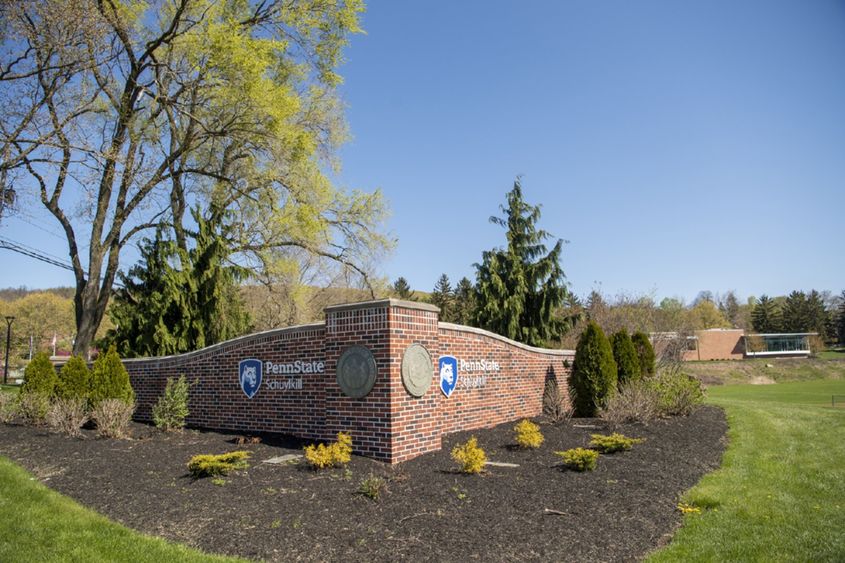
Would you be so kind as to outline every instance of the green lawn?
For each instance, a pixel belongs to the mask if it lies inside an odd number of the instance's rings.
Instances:
[[[713,387],[708,390],[709,402],[726,408],[729,424],[729,446],[720,469],[704,477],[682,500],[701,509],[703,513],[684,516],[684,524],[667,547],[651,556],[650,561],[845,561],[845,408],[831,409],[831,394],[845,395],[845,380],[820,380],[769,385],[742,385]]]
[[[114,523],[69,499],[43,486],[28,473],[7,459],[0,456],[0,561],[21,562],[100,561],[152,562],[235,561],[237,560],[210,556],[189,548],[140,534]]]

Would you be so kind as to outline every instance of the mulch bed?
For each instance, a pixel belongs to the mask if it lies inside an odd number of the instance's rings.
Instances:
[[[444,437],[442,450],[393,467],[356,456],[347,468],[315,473],[296,461],[277,466],[262,461],[289,453],[301,453],[301,443],[264,435],[260,444],[235,445],[236,435],[190,430],[167,435],[143,424],[132,424],[133,440],[99,440],[88,430],[83,439],[69,438],[36,428],[0,425],[0,452],[29,470],[48,486],[129,527],[212,552],[266,560],[454,561],[467,559],[507,561],[600,561],[637,560],[667,541],[682,519],[676,508],[680,494],[718,466],[726,443],[726,422],[722,410],[704,406],[690,416],[619,428],[625,435],[646,438],[631,451],[601,456],[596,471],[583,473],[562,470],[554,451],[587,445],[590,433],[612,431],[599,419],[577,419],[557,426],[540,421],[546,441],[538,451],[523,451],[513,448],[512,424]],[[192,454],[225,452],[243,448],[253,453],[249,468],[229,475],[221,486],[210,479],[192,480],[185,468]],[[450,456],[451,447],[474,434],[492,461],[520,464],[517,468],[490,467],[482,477],[459,474]],[[387,491],[378,502],[355,493],[361,481],[372,473],[388,479]]]

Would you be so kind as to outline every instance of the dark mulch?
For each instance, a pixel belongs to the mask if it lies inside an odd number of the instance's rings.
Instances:
[[[491,460],[521,464],[516,468],[491,467],[483,477],[457,474],[449,453],[452,447],[470,436],[467,432],[444,437],[443,450],[394,467],[356,456],[346,469],[316,473],[295,462],[280,466],[261,462],[274,456],[301,451],[298,443],[265,437],[262,444],[236,446],[233,435],[195,431],[164,435],[145,425],[133,425],[134,440],[97,440],[89,430],[84,439],[73,439],[22,426],[0,426],[0,453],[21,464],[52,488],[131,528],[214,552],[268,560],[494,560],[609,561],[638,559],[667,541],[681,520],[676,508],[680,494],[718,465],[725,445],[726,422],[722,410],[705,406],[689,417],[621,427],[623,434],[647,439],[631,451],[601,457],[596,471],[589,473],[562,471],[552,451],[587,445],[590,433],[608,430],[600,420],[579,419],[563,425],[541,424],[547,442],[537,451],[514,450],[511,424],[474,432]],[[224,485],[215,485],[211,479],[192,480],[186,471],[186,463],[193,454],[225,452],[245,448],[253,453],[250,468],[228,476]],[[388,490],[378,503],[355,493],[361,480],[371,473],[389,478]]]

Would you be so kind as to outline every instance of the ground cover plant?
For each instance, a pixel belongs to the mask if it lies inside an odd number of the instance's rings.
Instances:
[[[201,454],[193,456],[188,464],[188,470],[194,478],[201,478],[205,477],[227,475],[232,471],[247,468],[250,452],[241,450],[220,454]]]
[[[484,469],[487,458],[485,451],[479,446],[476,437],[472,436],[466,443],[456,445],[452,450],[451,456],[459,465],[461,472],[469,474],[476,474],[481,473]]]
[[[543,443],[544,439],[539,426],[529,420],[526,419],[519,422],[514,428],[516,442],[519,447],[525,449],[535,449],[540,447]]]
[[[599,456],[599,452],[589,449],[580,447],[554,453],[562,459],[563,466],[569,469],[580,472],[595,470]]]
[[[633,445],[643,443],[643,439],[631,438],[619,433],[614,433],[609,435],[595,434],[591,435],[590,447],[601,453],[607,454],[622,451],[627,451],[632,449]]]
[[[843,484],[845,480],[845,441],[845,411],[830,407],[830,395],[845,394],[845,380],[821,380],[770,385],[739,385],[710,388],[707,401],[725,408],[730,425],[730,445],[720,469],[706,476],[683,497],[683,505],[700,510],[699,514],[691,512],[669,546],[653,555],[649,561],[842,561],[845,557]]]
[[[307,463],[313,469],[318,470],[342,466],[350,462],[353,449],[351,434],[340,432],[337,436],[337,441],[329,445],[321,443],[316,445],[309,445],[304,448],[304,457]]]

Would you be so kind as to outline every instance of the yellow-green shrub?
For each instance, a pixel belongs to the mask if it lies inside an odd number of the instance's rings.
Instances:
[[[352,448],[352,439],[350,434],[342,432],[337,434],[337,441],[329,445],[322,444],[305,446],[304,451],[304,456],[308,464],[313,468],[318,470],[333,467],[345,465],[351,460]]]
[[[576,471],[581,471],[594,470],[596,466],[599,453],[593,450],[579,447],[560,452],[554,452],[561,457],[565,466]]]
[[[630,450],[634,444],[642,443],[644,439],[630,438],[618,433],[614,433],[610,435],[592,434],[591,439],[590,446],[598,451],[602,453],[612,453],[625,450]]]
[[[454,447],[451,453],[451,457],[461,465],[461,471],[470,474],[476,474],[482,471],[487,460],[486,454],[482,448],[478,446],[477,439],[473,436],[464,444],[460,444]]]
[[[518,445],[522,448],[530,449],[535,449],[540,447],[544,440],[543,436],[538,425],[526,419],[518,423],[514,428],[516,435],[515,439]]]
[[[231,470],[242,469],[248,467],[247,459],[252,455],[247,451],[234,451],[229,453],[214,455],[204,454],[193,456],[188,464],[188,469],[192,476],[196,478],[221,475],[227,475]]]

